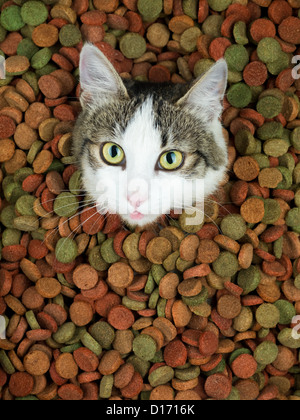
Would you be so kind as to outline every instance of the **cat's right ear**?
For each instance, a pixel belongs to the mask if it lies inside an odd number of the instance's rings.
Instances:
[[[80,100],[83,107],[87,106],[93,103],[101,103],[113,96],[111,95],[128,96],[127,91],[120,77],[114,67],[102,52],[95,46],[87,42],[83,47],[80,56],[80,77],[81,93]]]

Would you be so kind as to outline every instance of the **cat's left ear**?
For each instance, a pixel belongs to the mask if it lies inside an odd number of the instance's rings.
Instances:
[[[222,103],[226,90],[227,85],[228,69],[226,61],[222,59],[215,63],[206,74],[200,77],[193,85],[186,95],[177,102],[177,105],[187,106],[202,118],[205,118],[207,122],[211,122],[217,118],[219,118],[222,112],[223,107]]]
[[[103,53],[95,46],[89,43],[86,43],[81,50],[80,59],[80,75],[81,95],[80,100],[83,107],[94,103],[98,103],[102,101],[108,100],[114,95],[128,96],[127,91],[119,75],[113,66]]]

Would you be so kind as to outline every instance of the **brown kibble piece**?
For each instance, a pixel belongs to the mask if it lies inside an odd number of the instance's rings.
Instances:
[[[57,296],[61,291],[61,285],[57,279],[53,278],[48,278],[45,277],[38,279],[35,286],[39,294],[45,298],[53,298]]]
[[[81,264],[76,267],[76,268],[73,273],[73,280],[75,285],[80,289],[85,290],[89,290],[96,286],[96,285],[98,281],[98,274],[96,270],[91,266],[87,264]]]
[[[255,159],[249,156],[245,156],[238,158],[234,164],[233,169],[236,176],[240,179],[246,181],[251,181],[255,179],[258,175],[260,171],[260,167]]]
[[[112,374],[117,371],[123,362],[123,361],[118,350],[108,350],[103,356],[100,362],[98,369],[100,373],[104,375],[108,375]]]
[[[78,300],[78,301],[73,302],[70,307],[70,317],[73,323],[78,326],[81,327],[87,325],[92,320],[93,316],[93,310],[91,305],[87,302]]]
[[[134,278],[134,273],[131,267],[127,264],[120,262],[116,262],[118,263],[114,263],[109,269],[108,272],[108,282],[112,285],[116,287],[128,287],[132,282]]]
[[[35,351],[30,351],[24,358],[24,362],[23,360],[25,370],[29,373],[36,376],[45,374],[49,369],[50,367],[50,361],[48,355],[43,351],[37,350],[33,350]]]
[[[147,258],[154,264],[162,264],[165,259],[169,255],[170,255],[172,251],[172,247],[170,241],[167,239],[163,237],[156,237],[151,240],[147,246],[146,253]]]
[[[179,284],[179,278],[177,274],[175,273],[168,273],[160,280],[159,287],[159,293],[162,298],[169,299],[176,297],[177,293],[177,287]]]
[[[251,223],[258,223],[262,221],[264,217],[265,213],[264,201],[258,198],[255,197],[251,197],[245,201],[242,205],[240,210],[241,214],[241,215],[246,222]]]
[[[228,319],[232,319],[239,315],[241,311],[242,307],[240,301],[240,299],[232,295],[223,295],[218,301],[217,306],[218,313],[224,318]]]
[[[76,363],[72,354],[70,353],[63,353],[58,356],[58,357],[55,362],[55,368],[58,374],[63,378],[67,379],[71,379],[75,377],[78,373],[78,367]]]

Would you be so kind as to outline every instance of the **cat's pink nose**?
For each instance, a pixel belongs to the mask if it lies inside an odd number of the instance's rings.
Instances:
[[[143,199],[139,193],[134,193],[130,195],[129,194],[127,198],[129,203],[135,208],[137,209],[138,208],[142,205],[145,200]]]

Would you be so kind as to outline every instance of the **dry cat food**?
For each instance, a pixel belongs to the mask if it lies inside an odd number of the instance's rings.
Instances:
[[[299,338],[295,316],[300,314],[300,81],[294,78],[292,57],[300,53],[300,2],[296,0],[106,0],[10,1],[0,0],[0,53],[6,60],[6,79],[0,81],[0,247],[1,251],[0,272],[0,399],[5,400],[207,400],[300,400]],[[149,230],[123,228],[118,216],[98,214],[91,202],[85,200],[81,186],[81,175],[72,154],[72,128],[80,109],[78,75],[79,56],[84,41],[91,41],[107,56],[122,77],[143,81],[185,83],[204,73],[217,60],[224,57],[229,69],[227,96],[224,101],[223,121],[229,156],[228,174],[218,191],[205,205],[206,215],[203,224],[189,229],[185,214],[164,218]]]

